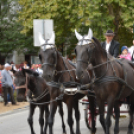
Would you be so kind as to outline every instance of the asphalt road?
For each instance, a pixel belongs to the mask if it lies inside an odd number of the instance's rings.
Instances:
[[[27,107],[25,110],[19,110],[13,112],[6,115],[0,115],[0,134],[31,134],[30,131],[29,124],[28,126],[27,119],[29,111]],[[81,117],[80,124],[81,134],[90,134],[90,132],[86,126],[85,124],[84,117],[84,108],[82,104],[80,104]],[[62,134],[61,124],[61,120],[59,115],[57,111],[55,118],[54,129],[54,134]],[[120,121],[120,134],[126,134],[127,132],[128,121],[128,117],[124,118],[121,118]],[[39,112],[38,108],[37,108],[34,115],[34,127],[36,134],[40,134],[40,129],[38,121],[39,113]],[[66,125],[67,134],[69,134],[69,128],[67,122],[67,110],[65,104],[64,107],[64,118]],[[100,124],[97,118],[97,133],[95,134],[104,134],[104,133]],[[113,130],[114,120],[113,118],[112,121],[111,134],[113,134]],[[126,110],[126,107],[121,108],[124,110]],[[74,131],[75,129],[75,122],[74,124]],[[99,117],[100,116],[96,117],[99,118]]]

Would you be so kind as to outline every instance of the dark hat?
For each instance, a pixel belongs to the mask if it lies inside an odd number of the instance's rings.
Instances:
[[[108,31],[104,34],[107,36],[114,36],[115,35],[113,31],[111,30],[106,30]]]

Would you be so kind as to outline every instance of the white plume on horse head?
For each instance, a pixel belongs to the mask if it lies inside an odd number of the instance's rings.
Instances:
[[[91,29],[89,27],[88,36],[87,34],[88,39],[92,39],[93,35],[93,33]]]
[[[43,37],[41,33],[39,32],[38,34],[40,45],[42,45],[46,43],[46,42]]]
[[[39,31],[39,38],[40,46],[45,45],[45,49],[49,49],[53,47],[55,47],[55,34],[53,30],[51,37],[48,41],[44,39],[41,33]],[[47,44],[46,45],[46,43],[47,43]],[[43,48],[44,48],[44,47],[43,46]]]
[[[75,34],[77,39],[80,40],[84,37],[76,31],[76,28],[75,30]]]
[[[75,29],[75,34],[77,39],[79,40],[78,45],[86,45],[92,42],[91,41],[91,40],[93,36],[93,33],[91,29],[89,27],[88,35],[84,36],[80,35]]]
[[[48,44],[50,44],[54,45],[55,43],[55,34],[53,30],[51,38],[49,39]]]

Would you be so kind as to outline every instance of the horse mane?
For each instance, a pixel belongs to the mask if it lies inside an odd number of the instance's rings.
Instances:
[[[92,38],[95,43],[95,46],[96,44],[98,49],[99,47],[99,51],[100,51],[106,55],[107,54],[106,50],[102,48],[101,44],[97,38],[94,37]]]
[[[29,69],[24,69],[25,72],[36,77],[40,76],[39,75],[36,71]]]
[[[76,67],[76,63],[75,65],[72,61],[68,60],[69,64],[72,65],[75,69]]]

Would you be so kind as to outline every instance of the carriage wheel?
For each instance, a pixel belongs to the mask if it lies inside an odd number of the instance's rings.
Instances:
[[[91,129],[92,123],[91,112],[90,114],[89,106],[87,105],[85,105],[85,110],[84,114],[86,126],[89,128],[87,129]]]

